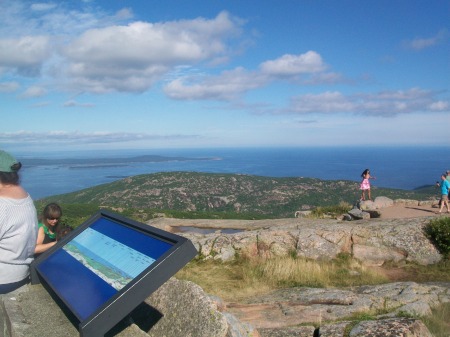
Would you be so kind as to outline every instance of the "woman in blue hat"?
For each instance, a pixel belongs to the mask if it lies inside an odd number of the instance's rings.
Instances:
[[[37,213],[33,201],[28,193],[19,185],[19,176],[18,172],[22,165],[16,159],[6,152],[0,150],[0,294],[4,294],[12,291],[27,283],[29,279],[29,266],[33,259],[37,236]]]

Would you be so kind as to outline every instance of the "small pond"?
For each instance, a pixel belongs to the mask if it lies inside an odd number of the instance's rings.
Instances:
[[[172,226],[171,228],[171,232],[176,233],[187,233],[208,234],[215,233],[232,234],[242,232],[245,230],[241,229],[221,228],[203,228],[188,226]]]

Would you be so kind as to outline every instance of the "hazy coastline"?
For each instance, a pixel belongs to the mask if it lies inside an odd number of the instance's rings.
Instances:
[[[133,150],[88,151],[41,153],[14,153],[23,164],[22,182],[33,198],[38,199],[47,196],[71,192],[136,175],[170,171],[183,171],[213,173],[245,174],[278,177],[308,177],[326,180],[346,180],[359,181],[361,172],[369,167],[377,179],[372,182],[374,186],[412,190],[419,187],[434,184],[444,170],[449,169],[445,154],[449,152],[450,147],[331,147],[327,148],[241,148],[195,149]]]

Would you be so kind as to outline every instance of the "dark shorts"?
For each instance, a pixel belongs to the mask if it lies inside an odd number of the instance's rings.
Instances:
[[[5,294],[13,291],[28,283],[29,283],[29,277],[28,277],[24,279],[24,280],[12,283],[4,284],[0,284],[0,294]]]

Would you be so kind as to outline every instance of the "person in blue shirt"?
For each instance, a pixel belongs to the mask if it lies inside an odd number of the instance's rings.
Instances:
[[[439,213],[441,213],[444,207],[444,204],[447,208],[447,213],[450,213],[449,202],[448,204],[449,199],[448,198],[450,186],[450,182],[447,179],[447,175],[442,173],[441,178],[441,182],[439,185],[441,189],[441,193],[440,208]]]

